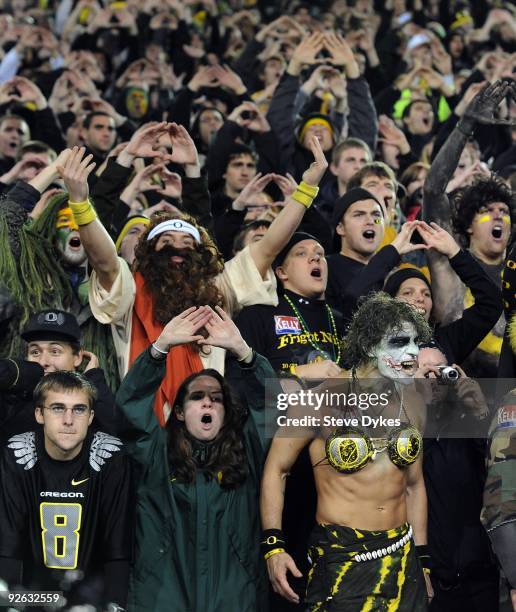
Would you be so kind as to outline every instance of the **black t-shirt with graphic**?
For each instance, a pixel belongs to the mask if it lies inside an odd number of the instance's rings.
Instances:
[[[339,347],[343,332],[342,317],[337,313],[331,311],[324,300],[312,300],[286,290],[279,298],[279,303],[277,307],[257,305],[244,308],[235,321],[243,337],[250,346],[268,359],[275,371],[288,371],[292,365],[303,365],[327,359],[337,362],[339,355]]]
[[[62,590],[61,584],[67,570],[83,571],[87,578],[90,572],[98,573],[103,564],[130,560],[131,548],[132,518],[130,492],[130,467],[120,439],[101,432],[89,432],[77,457],[69,461],[58,461],[51,458],[45,450],[43,432],[39,430],[16,435],[9,439],[3,452],[0,485],[0,559],[23,563],[23,586],[36,590]]]

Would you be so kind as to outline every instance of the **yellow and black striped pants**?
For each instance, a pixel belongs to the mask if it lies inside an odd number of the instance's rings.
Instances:
[[[427,609],[427,595],[423,573],[416,556],[415,547],[412,537],[401,543],[408,532],[409,525],[405,524],[397,528],[386,531],[373,532],[335,525],[317,525],[310,538],[309,555],[311,566],[308,576],[307,593],[305,601],[305,612],[419,612]],[[389,548],[391,553],[383,555]],[[357,554],[362,557],[356,561]],[[383,551],[379,558],[378,551]]]

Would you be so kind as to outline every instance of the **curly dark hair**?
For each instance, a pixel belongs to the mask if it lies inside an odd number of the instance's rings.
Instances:
[[[480,211],[481,208],[495,202],[504,202],[509,208],[509,212],[511,219],[511,223],[514,222],[516,209],[516,196],[507,185],[499,176],[492,174],[490,178],[480,178],[475,180],[473,184],[456,190],[452,193],[451,200],[453,211],[453,227],[455,232],[460,238],[461,246],[468,247],[470,240],[470,236],[467,231],[470,227],[476,214]]]
[[[223,306],[223,296],[213,281],[224,269],[223,259],[217,248],[205,229],[198,225],[195,219],[187,215],[166,213],[153,216],[151,222],[139,241],[135,250],[135,270],[141,273],[150,292],[153,297],[154,317],[156,321],[165,324],[172,318],[192,306],[204,305]],[[170,254],[169,250],[156,251],[155,248],[159,235],[148,242],[146,238],[151,230],[164,221],[179,218],[183,219],[196,227],[201,234],[201,242],[193,249],[186,249],[181,252],[185,260],[178,268],[170,265]]]
[[[209,376],[218,381],[221,386],[225,413],[223,426],[214,442],[210,447],[207,463],[203,465],[203,471],[208,481],[221,473],[219,480],[221,487],[225,489],[232,489],[241,485],[249,474],[248,465],[244,443],[243,429],[248,415],[247,410],[237,401],[236,397],[222,375],[214,369],[205,369],[186,378],[178,389],[174,403],[174,408],[166,426],[168,437],[167,455],[171,472],[178,481],[184,483],[194,483],[198,467],[193,458],[193,447],[190,435],[186,429],[185,423],[177,418],[177,411],[183,409],[190,383],[200,376]]]
[[[385,334],[399,331],[405,322],[413,324],[419,337],[419,342],[427,342],[431,337],[431,330],[424,317],[420,314],[410,305],[394,298],[383,292],[378,292],[369,295],[362,299],[358,308],[354,314],[346,335],[343,340],[343,353],[345,357],[346,366],[354,370],[370,362],[373,349],[380,343]]]

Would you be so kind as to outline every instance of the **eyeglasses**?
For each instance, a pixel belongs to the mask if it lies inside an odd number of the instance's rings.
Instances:
[[[82,405],[73,406],[72,408],[67,408],[61,405],[43,406],[46,408],[55,416],[62,416],[70,410],[75,417],[82,417],[86,416],[89,412],[89,407]]]

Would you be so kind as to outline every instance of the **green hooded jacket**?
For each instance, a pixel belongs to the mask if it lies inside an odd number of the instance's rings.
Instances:
[[[165,373],[165,363],[152,359],[147,351],[143,351],[125,378],[117,395],[117,403],[136,431],[137,439],[128,449],[140,469],[140,476],[137,483],[136,546],[128,609],[139,612],[260,612],[267,609],[268,589],[265,566],[259,551],[260,524],[259,519],[259,487],[268,444],[265,438],[264,381],[276,377],[268,361],[259,354],[248,368],[231,359],[233,369],[232,380],[238,383],[237,387],[244,388],[250,414],[244,428],[245,447],[249,469],[249,473],[244,483],[235,489],[224,490],[215,478],[208,482],[200,469],[194,484],[183,484],[171,479],[167,458],[167,431],[159,426],[153,410],[154,396]]]

